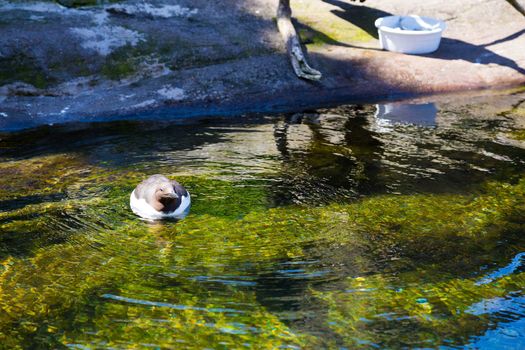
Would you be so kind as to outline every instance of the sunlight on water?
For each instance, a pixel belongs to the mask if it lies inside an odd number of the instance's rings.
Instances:
[[[278,116],[247,116],[240,119],[212,119],[191,123],[125,123],[56,126],[0,135],[0,345],[10,349],[53,348],[98,349],[157,348],[161,349],[246,348],[290,349],[421,348],[525,348],[525,230],[525,137],[524,95],[515,94],[495,100],[349,106]],[[138,182],[156,172],[178,179],[192,194],[192,211],[184,221],[151,223],[137,219],[128,208],[129,195]]]

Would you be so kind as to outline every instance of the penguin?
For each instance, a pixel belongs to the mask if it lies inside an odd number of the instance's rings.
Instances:
[[[130,196],[130,206],[132,211],[137,215],[148,220],[175,219],[183,219],[189,212],[191,202],[191,198],[189,192],[175,180],[170,180],[166,177],[159,174],[151,176],[139,184],[132,192]]]

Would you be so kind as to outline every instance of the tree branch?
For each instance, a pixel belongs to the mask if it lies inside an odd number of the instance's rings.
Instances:
[[[518,11],[523,15],[525,16],[525,1],[521,0],[505,0],[510,4]]]
[[[279,0],[279,4],[277,12],[277,22],[278,28],[285,42],[286,48],[291,61],[292,66],[297,76],[304,79],[317,81],[322,78],[322,74],[309,66],[300,44],[299,38],[291,20],[291,15],[290,0]]]

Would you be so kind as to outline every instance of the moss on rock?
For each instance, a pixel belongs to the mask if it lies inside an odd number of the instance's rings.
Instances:
[[[45,88],[54,83],[54,81],[39,64],[36,59],[33,58],[24,54],[16,54],[16,55],[4,57],[0,57],[0,86],[19,81],[30,84],[37,88]]]
[[[349,14],[339,7],[325,3],[310,2],[301,0],[294,0],[291,5],[293,12],[293,16],[297,18],[299,33],[303,42],[309,44],[316,46],[327,44],[334,45],[349,45],[357,43],[369,42],[374,39],[375,30],[372,25],[376,17],[375,12],[359,11],[360,7],[354,7],[359,10],[354,14]],[[350,7],[354,5],[347,4]]]

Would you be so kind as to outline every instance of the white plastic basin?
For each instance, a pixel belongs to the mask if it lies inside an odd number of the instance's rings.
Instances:
[[[375,25],[378,29],[380,43],[380,47],[385,50],[409,54],[422,54],[434,52],[438,49],[443,31],[447,26],[443,21],[427,17],[423,17],[412,15],[410,16],[389,16],[380,18],[375,21]]]

